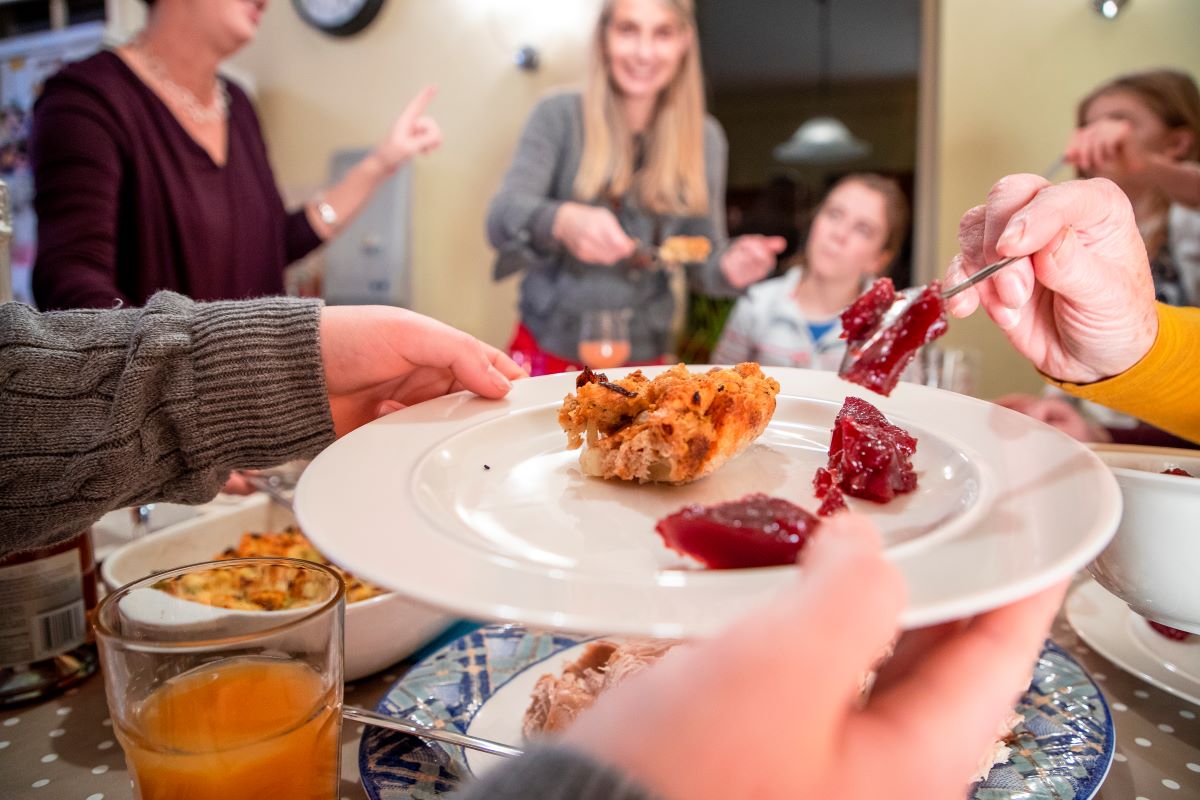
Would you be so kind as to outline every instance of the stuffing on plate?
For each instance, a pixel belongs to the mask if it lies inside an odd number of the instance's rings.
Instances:
[[[276,576],[257,570],[230,567],[193,573],[159,582],[157,588],[179,597],[217,607],[240,610],[281,610],[303,606],[312,602],[315,595],[314,588],[300,576],[291,575],[287,581],[276,580]],[[341,576],[346,586],[346,603],[352,603],[383,594],[383,590],[346,572],[328,561],[296,527],[289,527],[281,532],[245,532],[237,545],[214,556],[214,560],[260,557],[295,558],[328,566]]]
[[[568,437],[568,448],[575,449],[586,443],[580,458],[581,469],[588,476],[643,482],[686,483],[710,474],[751,444],[763,432],[775,411],[779,382],[765,375],[757,363],[747,362],[730,369],[714,368],[704,373],[692,373],[681,363],[650,379],[639,370],[612,382],[604,374],[585,369],[576,380],[577,392],[565,398],[557,419]]]

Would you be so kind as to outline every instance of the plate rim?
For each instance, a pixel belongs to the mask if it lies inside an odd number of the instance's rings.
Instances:
[[[431,446],[466,428],[452,418],[467,404],[493,404],[486,410],[468,409],[472,426],[496,421],[510,411],[540,404],[540,394],[557,394],[572,381],[570,374],[527,379],[515,385],[531,387],[518,402],[484,400],[461,392],[414,406],[369,424],[334,443],[314,459],[300,480],[296,501],[296,515],[312,540],[333,560],[346,564],[359,575],[464,616],[563,630],[677,638],[707,634],[721,627],[722,620],[705,621],[682,613],[667,622],[620,616],[584,603],[552,610],[547,602],[506,605],[498,596],[481,599],[464,592],[445,591],[444,582],[413,575],[399,577],[362,559],[362,545],[346,548],[338,537],[313,521],[331,513],[320,508],[315,488],[331,464],[336,464],[389,421],[420,421],[445,428],[427,444],[423,439],[400,458],[404,467],[392,475],[395,484],[407,486],[413,467]],[[1054,428],[989,402],[928,387],[902,384],[890,398],[870,398],[890,418],[904,419],[930,431],[934,421],[921,415],[922,405],[933,399],[975,409],[972,417],[1012,425],[1023,435],[1036,432],[1039,450],[1061,452],[1063,462],[1083,459],[1080,478],[1093,493],[1089,525],[1032,572],[1010,568],[981,588],[976,584],[905,609],[901,620],[905,628],[921,627],[971,615],[1014,601],[1064,580],[1099,554],[1115,532],[1120,518],[1121,498],[1115,477],[1097,454]],[[734,585],[749,597],[738,608],[764,600],[783,585],[782,575],[797,570],[790,566],[757,570],[756,580],[748,581],[736,571],[709,571],[684,588],[686,580],[657,578],[634,584],[614,578],[607,582],[573,584],[579,595],[597,585],[630,586],[657,593],[663,603],[680,603],[681,592],[661,593],[673,583],[687,590],[686,600],[694,600],[698,594],[727,592]],[[784,386],[789,395],[836,405],[829,397],[862,394],[830,373],[772,366],[764,371],[782,381],[797,381],[802,390]],[[492,574],[499,567],[483,558],[478,564],[462,557],[467,552],[454,542],[436,541],[431,546],[441,556],[448,556],[463,579]],[[955,539],[991,541],[999,535],[985,515]],[[952,445],[980,453],[976,439],[962,440],[961,435],[940,433]],[[924,550],[889,557],[904,571],[906,562],[918,562]],[[540,589],[565,593],[553,579],[539,574]],[[1029,492],[1016,476],[1001,487]],[[1045,536],[1034,522],[1025,520],[1029,535]],[[379,438],[395,442],[396,432]],[[691,365],[696,372],[708,365]],[[983,461],[984,474],[991,465]]]
[[[1149,657],[1133,636],[1131,626],[1135,619],[1143,619],[1118,597],[1107,590],[1090,576],[1071,589],[1064,603],[1064,614],[1072,628],[1086,644],[1107,660],[1126,672],[1158,689],[1200,707],[1200,682],[1188,681],[1196,684],[1195,694],[1191,694],[1189,689],[1174,686],[1160,675],[1149,672],[1144,665],[1152,663],[1162,668],[1164,673],[1170,675],[1174,674]],[[1113,638],[1120,639],[1133,652],[1146,657],[1141,666],[1131,665],[1132,660],[1124,653],[1117,653],[1110,642],[1096,635],[1096,629],[1088,626],[1086,631],[1077,624],[1080,614],[1079,603],[1089,600],[1100,605],[1116,620],[1111,627]]]

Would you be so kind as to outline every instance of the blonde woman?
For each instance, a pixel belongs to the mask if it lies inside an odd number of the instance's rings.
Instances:
[[[856,173],[843,178],[831,189],[820,205],[811,226],[802,263],[781,276],[757,284],[736,303],[712,356],[713,363],[735,363],[752,360],[767,365],[837,370],[847,344],[841,337],[840,313],[858,297],[867,283],[885,272],[904,243],[909,227],[909,203],[896,181],[873,173]]]
[[[692,0],[606,0],[595,31],[590,68],[583,91],[557,93],[542,100],[532,112],[509,170],[489,210],[488,237],[497,250],[496,279],[521,271],[520,323],[510,349],[514,358],[534,375],[577,368],[581,313],[601,309],[630,309],[630,363],[658,363],[671,351],[671,323],[676,304],[668,271],[647,267],[634,256],[640,243],[652,246],[673,235],[704,236],[714,245],[707,261],[686,266],[688,281],[696,291],[729,297],[768,274],[786,243],[779,237],[746,236],[727,241],[724,202],[727,145],[719,124],[705,113],[703,84]]]

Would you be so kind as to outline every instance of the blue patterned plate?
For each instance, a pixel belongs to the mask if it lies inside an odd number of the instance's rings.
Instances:
[[[544,672],[556,671],[585,637],[529,632],[518,626],[489,626],[455,640],[419,663],[390,689],[377,708],[382,713],[498,739],[497,731],[507,725],[511,743],[519,745],[520,722],[532,683]],[[1019,726],[1011,762],[994,767],[986,780],[973,787],[972,800],[1086,800],[1097,793],[1113,758],[1115,736],[1110,712],[1100,690],[1079,664],[1052,642],[1047,642],[1030,687],[1016,708],[1025,718]],[[360,746],[359,764],[362,781],[371,800],[433,800],[451,793],[462,778],[486,767],[488,757],[377,728],[368,728]]]

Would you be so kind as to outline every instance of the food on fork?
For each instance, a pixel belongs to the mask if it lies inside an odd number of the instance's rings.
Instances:
[[[885,316],[897,297],[890,278],[880,278],[842,314],[843,334],[848,343],[846,368],[839,371],[840,377],[886,396],[894,389],[905,369],[921,347],[943,335],[949,329],[939,282],[932,282],[890,323]]]
[[[852,496],[880,503],[890,502],[896,495],[913,491],[917,485],[917,477],[910,460],[916,449],[918,439],[888,421],[882,413],[867,401],[854,397],[847,397],[835,420],[830,446],[828,465],[818,469],[813,482],[816,496],[823,499],[836,490]]]
[[[652,664],[678,643],[672,640],[633,640],[620,643],[604,640],[589,643],[581,656],[564,667],[561,677],[545,673],[538,680],[531,694],[532,701],[524,716],[523,732],[526,739],[531,739],[541,734],[561,731],[582,712],[593,705],[600,693],[616,686],[626,678]]]
[[[747,362],[732,368],[715,368],[705,373],[692,373],[681,363],[650,380],[639,369],[616,381],[609,381],[606,375],[586,369],[576,379],[577,392],[565,398],[558,414],[558,422],[568,436],[568,447],[573,449],[587,443],[579,459],[583,473],[590,476],[644,482],[686,483],[710,474],[739,453],[762,433],[775,411],[779,382],[763,374],[757,363]]]
[[[1197,477],[1183,469],[1178,467],[1171,467],[1161,471],[1162,474],[1191,477]]]
[[[737,500],[709,506],[691,505],[657,522],[656,529],[668,547],[680,554],[693,557],[711,569],[749,568],[792,564],[820,523],[812,514],[786,500],[756,493]]]
[[[706,261],[711,253],[712,249],[711,241],[707,238],[702,236],[680,236],[668,236],[659,247],[658,252],[659,259],[664,262],[678,264],[697,263]]]

